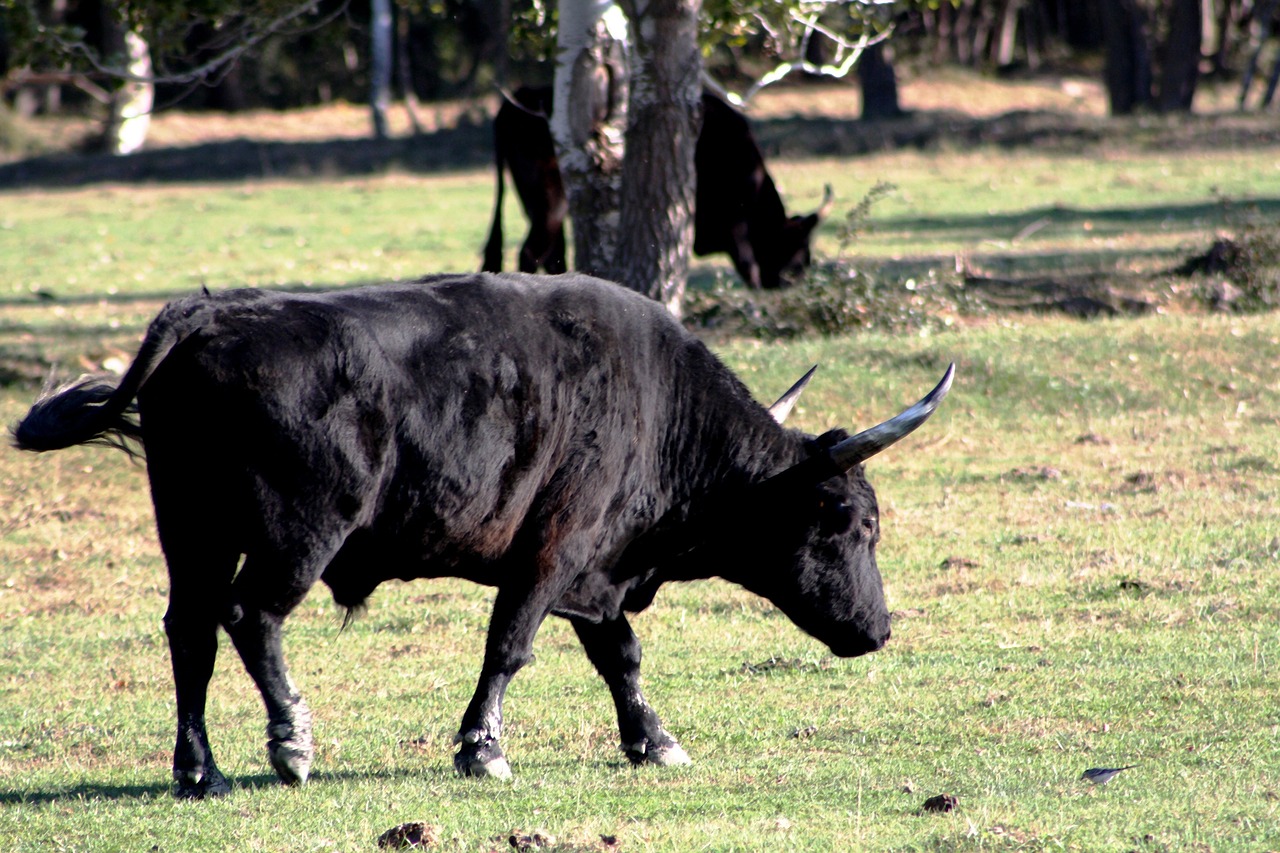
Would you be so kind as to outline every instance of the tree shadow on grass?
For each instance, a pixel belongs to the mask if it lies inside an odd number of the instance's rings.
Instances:
[[[987,214],[976,214],[945,217],[899,217],[875,220],[876,231],[903,231],[912,234],[930,234],[944,232],[954,239],[981,239],[1018,241],[1059,228],[1083,227],[1087,222],[1090,235],[1100,238],[1137,231],[1156,232],[1174,226],[1195,227],[1210,231],[1213,226],[1230,225],[1236,219],[1247,220],[1261,218],[1273,221],[1280,216],[1280,198],[1251,198],[1240,200],[1218,200],[1179,204],[1163,204],[1133,207],[1101,207],[1093,208],[1052,206]]]
[[[44,290],[30,295],[0,296],[0,308],[9,307],[67,306],[102,303],[112,305],[124,305],[149,302],[166,303],[173,300],[196,295],[201,292],[199,286],[153,291],[132,291],[124,293],[99,293],[91,292],[63,295],[51,290]],[[389,283],[388,279],[372,279],[339,284],[323,284],[319,285],[299,283],[269,284],[254,286],[255,290],[295,293],[316,293],[334,290],[346,290],[374,284]],[[227,288],[217,287],[210,289],[225,289],[237,287],[236,283],[230,283]],[[415,279],[402,279],[401,282],[411,282]]]
[[[98,154],[50,154],[0,166],[0,190],[42,187],[75,187],[103,183],[196,183],[272,179],[309,179],[382,174],[395,169],[415,173],[437,173],[492,164],[492,126],[466,125],[417,136],[382,140],[346,139],[311,142],[260,141],[241,139],[195,145],[152,149],[125,156]]]
[[[1158,121],[1146,116],[1129,119],[1022,110],[994,116],[969,116],[955,111],[909,111],[899,118],[873,121],[798,115],[751,119],[753,131],[765,158],[849,157],[890,150],[910,149],[946,152],[980,147],[1027,148],[1050,153],[1077,153],[1115,144],[1143,150],[1197,150],[1230,149],[1275,145],[1274,119],[1266,114],[1210,114],[1183,116]],[[393,170],[425,174],[489,166],[493,163],[492,122],[485,119],[414,136],[385,139],[343,139],[298,142],[239,139],[195,145],[148,149],[127,156],[57,153],[0,165],[0,190],[45,187],[76,187],[104,183],[243,181],[257,179],[308,179],[381,174]]]

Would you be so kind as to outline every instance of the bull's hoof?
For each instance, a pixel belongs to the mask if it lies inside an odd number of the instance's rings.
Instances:
[[[287,785],[301,785],[307,781],[312,762],[313,752],[309,740],[305,745],[294,742],[281,742],[273,741],[268,744],[268,752],[271,765],[283,783]]]
[[[633,744],[624,744],[621,749],[634,766],[638,766],[646,764],[658,766],[686,766],[692,763],[688,754],[674,739],[667,735],[661,739],[653,741],[645,739]]]
[[[479,778],[493,778],[505,781],[512,779],[512,772],[506,759],[501,754],[484,760],[477,757],[470,757],[461,752],[454,759],[455,769],[460,776]]]
[[[679,744],[673,741],[671,744],[650,749],[645,756],[645,763],[661,766],[686,766],[692,764],[691,758]]]
[[[496,740],[478,731],[472,731],[458,737],[457,740],[462,744],[454,759],[455,770],[461,777],[494,778],[502,780],[512,779],[512,773],[503,753]]]
[[[230,793],[231,787],[227,780],[214,766],[208,772],[174,771],[175,785],[173,793],[176,799],[202,799],[223,796]]]
[[[300,785],[307,782],[314,754],[311,714],[305,703],[298,699],[284,718],[270,722],[267,728],[268,740],[267,747],[270,763],[282,782],[288,785]]]

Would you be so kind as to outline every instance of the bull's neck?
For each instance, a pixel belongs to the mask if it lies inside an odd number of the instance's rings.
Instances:
[[[685,434],[667,462],[666,469],[671,505],[697,500],[728,488],[733,489],[764,480],[803,458],[803,435],[782,429],[764,410],[740,418],[708,417],[696,430]]]
[[[662,508],[649,551],[656,559],[655,567],[664,580],[696,580],[721,575],[720,567],[696,556],[702,544],[750,524],[773,493],[786,489],[794,474],[814,479],[814,472],[806,471],[806,435],[780,427],[765,410],[758,408],[738,418],[705,418],[697,430],[683,434],[683,446],[676,449],[666,471],[668,503]],[[812,460],[814,464],[829,464],[825,458]]]

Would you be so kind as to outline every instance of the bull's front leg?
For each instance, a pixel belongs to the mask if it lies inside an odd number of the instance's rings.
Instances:
[[[456,740],[460,746],[454,760],[455,770],[463,776],[509,779],[512,771],[499,744],[502,725],[502,703],[506,688],[517,671],[531,660],[533,640],[555,597],[552,590],[520,587],[501,587],[496,598],[487,640],[484,660],[476,691],[463,717]]]
[[[750,240],[749,228],[744,221],[731,226],[729,252],[732,261],[737,271],[749,288],[757,290],[762,289],[762,277],[760,267]]]
[[[690,758],[682,747],[663,727],[659,718],[642,694],[640,682],[641,646],[625,617],[621,615],[615,619],[596,623],[576,618],[571,621],[589,658],[610,689],[617,712],[622,750],[633,764],[685,765],[690,763]]]

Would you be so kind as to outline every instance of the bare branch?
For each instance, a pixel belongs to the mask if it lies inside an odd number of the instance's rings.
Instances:
[[[100,103],[108,103],[111,96],[107,90],[95,83],[86,74],[69,71],[56,71],[36,72],[23,68],[12,70],[0,80],[0,96],[12,90],[28,86],[72,85],[81,90]]]
[[[87,78],[97,76],[128,82],[152,84],[189,84],[203,81],[234,61],[269,37],[278,33],[291,23],[305,15],[316,12],[319,0],[307,0],[287,10],[208,60],[186,71],[159,75],[137,75],[122,67],[104,63],[96,52],[81,41],[66,40],[53,30],[47,30],[41,34],[67,54],[80,57],[93,71],[80,76]],[[348,3],[343,3],[341,7],[325,17],[317,26],[321,26],[344,14]],[[23,81],[14,82],[12,73],[6,80],[5,86],[23,85]]]
[[[879,32],[864,31],[855,41],[849,41],[841,34],[819,24],[817,12],[806,18],[794,9],[790,13],[794,20],[805,28],[799,42],[798,58],[780,61],[741,94],[729,91],[713,81],[704,73],[702,82],[734,106],[745,107],[757,93],[768,86],[778,82],[797,70],[811,74],[840,79],[846,77],[854,68],[866,49],[890,38],[894,29],[891,23]],[[833,64],[817,64],[804,59],[804,45],[814,31],[836,42],[837,56],[844,55],[840,62]],[[885,4],[887,0],[859,0],[866,5]]]

